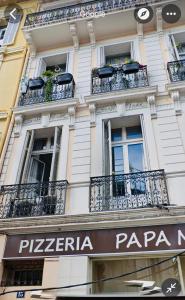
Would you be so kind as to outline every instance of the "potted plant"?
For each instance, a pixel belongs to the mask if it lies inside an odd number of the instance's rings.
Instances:
[[[125,60],[125,64],[123,66],[123,72],[126,74],[130,74],[137,73],[139,71],[140,65],[137,61],[132,60],[132,59],[129,58]]]
[[[115,70],[113,66],[107,65],[106,65],[102,67],[97,69],[97,74],[99,77],[99,78],[103,79],[101,78],[106,78],[111,77],[114,73]]]
[[[42,75],[44,78],[45,76],[45,90],[44,88],[45,94],[45,100],[47,101],[51,101],[52,99],[53,86],[54,82],[54,78],[53,78],[55,74],[56,73],[50,70],[46,70]]]
[[[30,90],[34,90],[41,89],[44,85],[44,80],[40,77],[36,77],[38,78],[29,79],[28,86]]]
[[[70,73],[63,73],[56,76],[56,81],[58,85],[62,85],[71,83],[73,80],[73,75]]]

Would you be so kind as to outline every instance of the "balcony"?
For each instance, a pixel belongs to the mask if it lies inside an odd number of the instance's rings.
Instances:
[[[184,81],[185,79],[185,60],[179,60],[177,61],[169,62],[167,66],[167,67],[169,74],[169,75],[171,82],[175,82]]]
[[[125,74],[123,70],[122,66],[118,67],[116,67],[114,73],[111,77],[105,78],[99,78],[98,74],[97,73],[97,69],[92,70],[92,94],[97,94],[111,92],[120,90],[124,90],[136,88],[140,88],[149,86],[147,71],[147,66],[141,66],[138,72],[133,74]]]
[[[65,208],[66,191],[67,187],[67,181],[63,180],[65,181],[60,181],[40,183],[33,183],[14,185],[10,185],[2,186],[0,190],[0,219],[8,218],[29,217],[45,216],[54,215],[60,215],[64,214]]]
[[[86,3],[79,3],[49,10],[45,10],[27,15],[24,28],[23,30],[26,38],[30,45],[30,40],[33,47],[39,51],[51,48],[51,45],[55,45],[55,48],[61,47],[61,45],[74,46],[74,35],[78,43],[89,43],[91,39],[89,33],[93,22],[93,33],[96,41],[98,41],[110,38],[114,36],[121,36],[133,34],[137,34],[137,22],[133,22],[133,11],[137,5],[146,4],[146,0],[95,0],[91,1],[82,1]],[[161,0],[148,0],[147,2],[153,6],[157,6]],[[162,0],[162,2],[168,2],[171,0]],[[150,24],[154,25],[154,19]],[[89,25],[87,21],[92,22]],[[123,22],[123,17],[124,19],[124,25]]]
[[[151,171],[117,175],[96,177],[91,177],[90,192],[90,212],[113,211],[135,209],[143,208],[160,207],[170,204],[169,203],[167,188],[164,170],[158,170],[156,171]]]
[[[97,1],[93,0],[95,1],[90,1],[86,3],[81,4],[71,5],[46,11],[39,12],[27,15],[25,23],[25,26],[41,26],[46,25],[52,22],[53,23],[81,18],[87,13],[91,17],[91,13],[95,13],[99,14],[101,12],[109,12],[117,10],[121,10],[130,8],[134,7],[138,4],[138,0],[103,0]],[[150,3],[155,3],[159,2],[159,0],[151,0]],[[143,0],[141,0],[139,4],[146,3],[147,2]]]
[[[49,100],[48,97],[46,94],[45,87],[43,87],[40,89],[35,90],[27,89],[26,93],[22,94],[20,98],[19,105],[19,106],[23,106],[41,103],[47,103],[59,100],[62,100],[74,97],[75,85],[74,79],[71,83],[62,85],[55,83],[54,82],[52,90]]]

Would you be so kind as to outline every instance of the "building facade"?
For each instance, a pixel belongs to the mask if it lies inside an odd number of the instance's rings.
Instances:
[[[13,1],[1,1],[0,6],[0,96],[0,156],[2,153],[2,157],[0,165],[2,168],[2,163],[6,150],[6,137],[11,134],[9,128],[12,128],[12,114],[12,109],[16,103],[17,96],[19,85],[26,60],[28,54],[28,49],[27,44],[21,29],[23,26],[25,21],[25,17],[28,12],[35,12],[37,9],[37,1],[19,1],[19,4],[22,9],[23,14],[20,18],[19,22],[12,23],[11,21],[7,19],[5,15],[5,11],[8,6],[12,5]],[[4,144],[5,145],[4,152],[3,149]]]
[[[35,297],[56,299],[63,295],[110,294],[137,295],[142,293],[141,288],[127,282],[133,280],[154,281],[160,294],[161,283],[169,278],[176,278],[181,284],[182,294],[185,294],[185,261],[183,256],[167,260],[161,264],[157,263],[181,252],[185,249],[185,209],[183,196],[185,192],[185,44],[185,15],[184,0],[175,1],[181,9],[181,19],[174,24],[164,23],[161,13],[164,6],[174,1],[167,0],[149,1],[154,13],[153,19],[144,25],[136,22],[134,18],[134,11],[139,1],[100,0],[75,2],[65,1],[43,1],[37,13],[27,15],[23,29],[24,36],[29,46],[29,57],[22,77],[17,104],[13,109],[15,121],[8,143],[3,163],[0,181],[1,186],[0,233],[1,281],[2,291],[21,290],[33,288],[41,291],[25,292],[25,298],[30,299]],[[106,282],[100,280],[128,272],[134,272],[129,276]],[[93,281],[98,283],[63,289],[59,287]],[[16,299],[16,293],[3,295],[1,299]],[[135,274],[136,269],[145,267],[144,271]],[[44,290],[57,286],[57,290]]]

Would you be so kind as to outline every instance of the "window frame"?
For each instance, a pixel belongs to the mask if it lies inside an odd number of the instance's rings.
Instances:
[[[146,163],[147,162],[145,152],[144,142],[143,131],[142,133],[142,137],[140,138],[128,139],[126,133],[126,126],[120,128],[122,128],[122,140],[114,142],[115,141],[111,141],[111,146],[112,150],[115,146],[122,146],[123,158],[123,168],[124,172],[122,173],[127,173],[125,174],[131,173],[129,167],[129,145],[133,145],[142,144],[143,146],[143,170],[144,172],[147,168]],[[113,172],[113,166],[112,168],[112,174]],[[141,130],[142,132],[142,128],[141,126]],[[128,126],[131,127],[133,126]]]

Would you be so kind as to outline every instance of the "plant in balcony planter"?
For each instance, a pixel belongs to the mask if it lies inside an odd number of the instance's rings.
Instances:
[[[126,74],[130,74],[137,73],[139,71],[140,65],[138,62],[128,58],[129,59],[125,59],[125,64],[123,66],[123,72]]]
[[[106,65],[102,67],[97,69],[97,74],[101,79],[104,78],[112,77],[112,74],[113,76],[115,70],[113,66],[107,65]]]
[[[63,73],[56,76],[56,81],[58,85],[62,85],[71,83],[73,80],[73,75],[70,73]]]
[[[52,96],[53,88],[54,80],[55,72],[54,72],[50,70],[46,70],[42,75],[45,79],[45,100],[48,102],[52,100]]]
[[[36,77],[38,78],[29,79],[28,84],[28,86],[30,90],[34,90],[41,89],[44,85],[44,80],[40,77]]]

